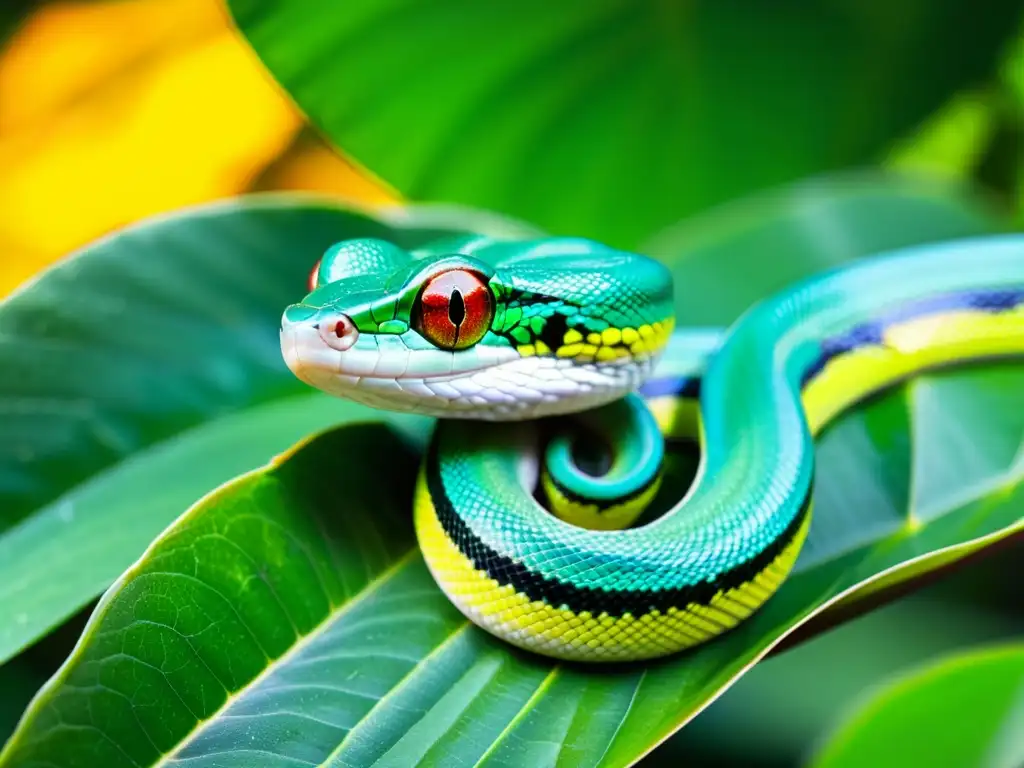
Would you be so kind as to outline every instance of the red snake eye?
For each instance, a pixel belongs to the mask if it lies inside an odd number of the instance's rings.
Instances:
[[[307,292],[312,293],[317,288],[318,280],[318,274],[322,259],[318,259],[314,265],[307,279]]]
[[[481,340],[489,327],[494,315],[494,300],[485,278],[478,273],[458,269],[441,273],[427,281],[418,298],[413,314],[413,323],[417,331],[438,348],[451,350],[461,350],[472,346]]]

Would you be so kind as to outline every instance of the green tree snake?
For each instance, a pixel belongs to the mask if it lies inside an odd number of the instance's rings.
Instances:
[[[663,656],[706,641],[744,621],[771,596],[790,572],[810,526],[815,434],[838,413],[862,398],[927,368],[1024,354],[1024,237],[1002,236],[918,247],[877,255],[806,280],[754,305],[725,332],[674,329],[673,279],[666,267],[651,258],[574,237],[513,241],[467,236],[450,238],[410,253],[380,239],[349,240],[330,247],[314,268],[307,296],[283,312],[281,334],[282,354],[295,376],[320,390],[372,406],[439,417],[418,480],[413,508],[417,537],[430,572],[449,598],[473,622],[516,646],[553,657],[589,661],[635,660]],[[684,497],[657,519],[632,525],[659,487],[666,435],[697,433],[702,451],[697,477]]]

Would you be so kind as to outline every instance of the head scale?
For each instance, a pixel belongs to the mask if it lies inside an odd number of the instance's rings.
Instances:
[[[637,386],[650,369],[671,330],[671,280],[663,266],[647,258],[616,251],[586,240],[562,238],[514,242],[477,237],[448,239],[412,253],[377,239],[346,240],[331,247],[315,265],[304,300],[287,308],[282,319],[281,342],[285,362],[300,379],[324,391],[376,407],[454,418],[515,419],[577,411],[614,399]]]

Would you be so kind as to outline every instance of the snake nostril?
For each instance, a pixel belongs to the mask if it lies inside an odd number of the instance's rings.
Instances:
[[[330,347],[339,351],[346,351],[354,345],[358,337],[358,331],[350,318],[342,313],[323,319],[317,324],[319,333],[323,341]]]

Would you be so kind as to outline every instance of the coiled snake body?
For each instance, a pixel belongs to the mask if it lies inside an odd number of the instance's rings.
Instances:
[[[580,239],[558,238],[513,242],[461,236],[410,253],[382,240],[350,240],[332,247],[315,267],[308,296],[284,312],[281,335],[282,353],[295,375],[316,388],[377,407],[440,417],[418,481],[414,510],[418,539],[431,574],[456,606],[475,623],[512,644],[550,656],[591,662],[659,657],[705,641],[745,620],[776,591],[796,560],[810,524],[814,434],[849,404],[921,370],[983,358],[1024,354],[1024,237],[996,237],[887,253],[805,281],[749,309],[726,333],[674,330],[672,277],[665,267],[651,259]],[[629,528],[659,490],[665,435],[691,435],[698,430],[702,451],[697,477],[686,496],[655,520]],[[699,378],[699,419],[694,413]]]

